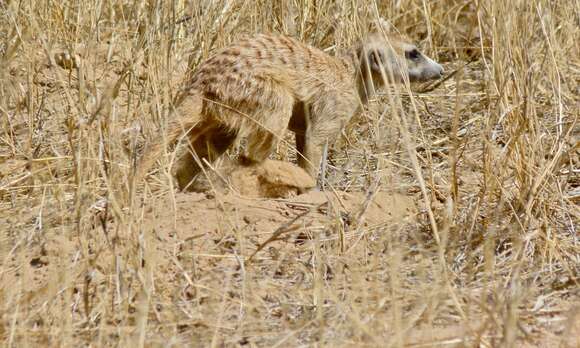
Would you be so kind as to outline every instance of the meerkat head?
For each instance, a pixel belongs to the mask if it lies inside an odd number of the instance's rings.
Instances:
[[[372,32],[361,44],[359,48],[358,53],[361,64],[361,70],[365,83],[365,89],[372,94],[375,86],[377,87],[383,85],[386,81],[395,82],[402,82],[408,78],[410,82],[425,81],[440,78],[444,73],[444,68],[439,64],[424,54],[413,44],[400,35],[391,30],[387,22],[381,19],[376,26],[376,30]],[[369,81],[372,81],[373,86],[369,86]]]

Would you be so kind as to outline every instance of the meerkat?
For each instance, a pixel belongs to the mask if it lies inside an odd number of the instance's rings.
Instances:
[[[218,51],[201,65],[182,90],[175,110],[176,116],[170,121],[166,143],[154,143],[146,152],[137,169],[137,177],[142,177],[167,145],[172,145],[182,138],[187,139],[190,147],[177,161],[174,173],[180,190],[185,190],[201,171],[204,161],[214,162],[240,137],[246,137],[246,147],[240,157],[240,163],[262,163],[273,152],[287,128],[294,132],[299,166],[316,180],[324,146],[333,142],[350,119],[385,82],[422,81],[441,77],[444,72],[443,67],[419,51],[416,46],[396,34],[385,34],[385,24],[379,23],[378,29],[340,55],[332,56],[316,48],[287,36],[262,34],[238,42]]]

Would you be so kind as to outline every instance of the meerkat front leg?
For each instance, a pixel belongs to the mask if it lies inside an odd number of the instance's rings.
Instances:
[[[298,157],[298,165],[304,169],[312,178],[317,179],[319,173],[323,151],[326,144],[332,144],[340,132],[339,124],[332,124],[337,127],[327,128],[328,124],[322,129],[315,125],[312,127],[307,127],[306,132],[302,135],[297,133],[297,149],[300,153]]]
[[[325,146],[331,146],[335,142],[347,120],[351,117],[350,113],[342,113],[325,114],[320,118],[307,121],[306,129],[303,136],[297,133],[296,137],[297,141],[297,148],[301,154],[297,157],[299,166],[306,170],[315,180],[318,179],[322,157]]]
[[[313,119],[312,105],[304,103],[300,103],[294,107],[293,113],[289,127],[295,134],[296,147],[297,153],[297,164],[306,171],[313,179],[317,179],[323,148],[328,138],[334,136],[333,131],[336,127],[332,124],[332,119],[324,125],[324,116],[321,121],[315,116]],[[319,115],[317,111],[314,115]]]
[[[303,108],[296,110],[293,116],[293,129],[296,135],[296,145],[298,153],[298,163],[310,176],[316,180],[320,169],[322,156],[325,145],[331,146],[337,139],[342,129],[355,112],[357,104],[352,100],[357,100],[351,96],[340,93],[330,93],[326,92],[324,98],[320,98],[314,103],[310,105],[306,104]]]
[[[253,119],[262,121],[262,124],[256,124],[251,131],[247,138],[247,146],[241,158],[243,164],[251,164],[264,162],[276,148],[280,139],[282,139],[292,114],[292,108],[294,101],[291,95],[278,90],[279,98],[271,103],[274,105],[269,105],[257,108],[254,112]]]

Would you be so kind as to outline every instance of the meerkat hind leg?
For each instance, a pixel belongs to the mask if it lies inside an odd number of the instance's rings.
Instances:
[[[291,117],[294,103],[294,99],[289,95],[280,90],[280,95],[277,103],[279,106],[272,110],[269,106],[257,109],[253,118],[257,120],[269,120],[256,129],[248,136],[246,149],[240,159],[240,164],[247,165],[264,162],[275,149],[287,128]]]
[[[268,131],[264,130],[258,130],[253,133],[248,139],[247,147],[243,155],[240,156],[240,163],[243,165],[250,165],[258,163],[261,163],[266,160],[269,156],[275,149],[277,145],[277,140],[274,134]]]
[[[217,126],[207,130],[201,134],[195,134],[191,133],[190,138],[190,143],[188,149],[180,158],[176,166],[175,176],[177,180],[179,188],[182,190],[196,191],[196,187],[193,183],[202,170],[199,164],[203,164],[204,159],[210,163],[214,162],[233,144],[237,136],[236,132]]]

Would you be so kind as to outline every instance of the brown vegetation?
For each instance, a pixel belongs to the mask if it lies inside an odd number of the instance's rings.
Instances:
[[[7,1],[0,3],[0,336],[1,346],[145,346],[484,346],[578,346],[580,333],[579,147],[580,63],[578,3],[574,1],[430,1],[406,0],[389,2],[297,1],[235,1],[181,2],[63,2]],[[176,193],[170,170],[177,153],[168,149],[147,181],[134,181],[135,164],[147,142],[166,139],[169,111],[181,85],[215,49],[223,47],[244,35],[263,32],[285,33],[332,54],[352,45],[380,14],[417,43],[421,49],[446,67],[446,79],[425,85],[394,85],[378,94],[325,153],[323,191],[287,198],[241,198],[233,177],[229,193],[215,187],[206,193]],[[270,176],[268,169],[256,169],[256,187],[282,180],[293,190],[292,177]],[[273,158],[296,162],[296,152],[292,141],[281,141]]]

